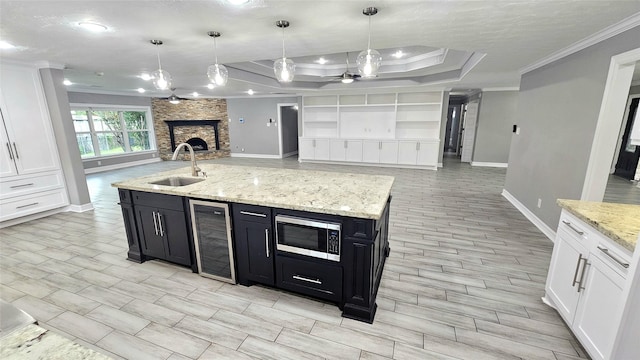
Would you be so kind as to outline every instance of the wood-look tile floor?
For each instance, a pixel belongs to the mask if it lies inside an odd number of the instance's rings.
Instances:
[[[338,307],[261,286],[236,286],[201,277],[187,269],[155,260],[140,264],[126,260],[127,245],[116,190],[110,187],[110,182],[189,165],[184,162],[165,162],[87,176],[95,211],[83,213],[63,213],[0,230],[0,297],[29,312],[42,326],[114,358],[139,359],[408,359],[546,359],[564,360],[588,357],[556,313],[541,302],[553,244],[502,197],[505,169],[475,168],[446,158],[445,167],[438,171],[311,164],[299,164],[295,159],[267,160],[229,158],[211,162],[246,165],[395,175],[390,218],[391,255],[387,260],[377,300],[378,311],[373,325],[342,318]]]

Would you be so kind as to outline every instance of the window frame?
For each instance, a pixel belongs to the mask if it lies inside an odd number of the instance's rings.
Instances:
[[[78,132],[74,130],[75,134],[90,134],[93,150],[95,155],[90,157],[82,157],[83,161],[108,158],[128,156],[137,154],[152,153],[158,152],[157,145],[152,114],[150,106],[99,104],[77,103],[70,103],[70,111],[79,111],[86,112],[89,128],[89,132],[85,131]],[[100,152],[100,145],[98,137],[99,134],[113,134],[113,131],[96,131],[93,119],[93,111],[108,111],[117,112],[121,127],[125,151],[121,153],[110,155],[102,155]],[[123,113],[128,111],[137,111],[145,113],[146,125],[147,129],[127,129],[125,125]],[[145,131],[149,134],[149,150],[132,151],[129,136],[129,132],[143,132]]]

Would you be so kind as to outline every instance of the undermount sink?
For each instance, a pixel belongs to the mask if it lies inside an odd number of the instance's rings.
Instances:
[[[152,182],[149,183],[155,185],[174,186],[174,187],[190,185],[196,183],[206,180],[201,178],[178,177],[170,177]]]

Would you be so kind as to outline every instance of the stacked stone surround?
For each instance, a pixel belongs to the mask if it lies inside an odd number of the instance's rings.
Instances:
[[[179,144],[193,137],[199,137],[206,141],[210,151],[196,152],[196,159],[201,160],[213,159],[230,156],[230,146],[227,107],[226,99],[205,99],[185,100],[177,104],[172,104],[167,100],[152,98],[152,112],[157,145],[160,156],[163,160],[171,160],[172,152],[168,126],[164,121],[179,120],[221,120],[218,125],[218,130],[220,150],[215,151],[215,139],[213,126],[183,126],[174,128],[175,143]],[[183,160],[188,160],[188,156],[184,156]]]

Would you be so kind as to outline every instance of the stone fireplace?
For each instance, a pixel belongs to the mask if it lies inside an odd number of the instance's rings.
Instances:
[[[193,146],[197,160],[204,160],[230,156],[230,151],[226,103],[226,99],[199,99],[182,101],[178,104],[172,104],[165,100],[157,99],[152,99],[152,107],[156,137],[160,157],[164,160],[170,160],[174,150],[178,144],[185,142]],[[182,156],[178,159],[188,160],[189,156]]]

